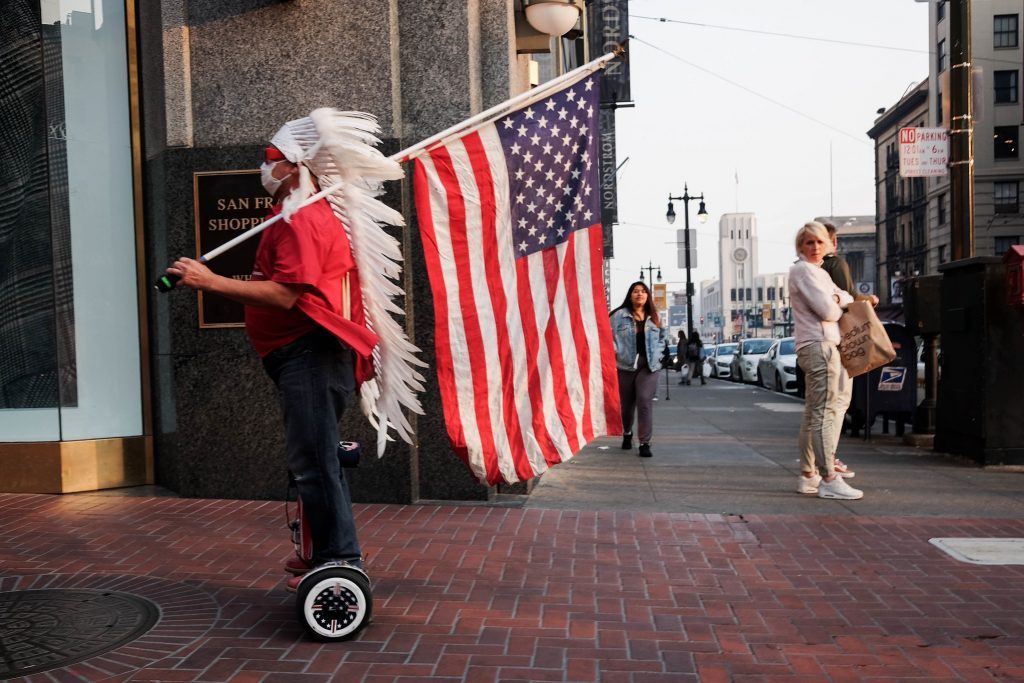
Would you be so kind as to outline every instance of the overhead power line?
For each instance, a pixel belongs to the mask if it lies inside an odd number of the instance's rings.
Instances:
[[[884,45],[802,35],[743,28],[658,17],[652,17],[630,14],[629,19],[640,19],[656,21],[663,23],[669,23],[689,25],[699,27],[750,33],[772,36],[846,45],[924,54],[928,54],[928,51],[910,48]]]
[[[749,33],[769,36],[843,45],[847,46],[896,51],[926,55],[935,55],[935,50],[924,50],[904,47],[844,40],[839,39],[769,31],[731,26],[713,24],[660,17],[654,17],[630,14],[629,18],[692,26],[703,28]],[[988,62],[998,64],[1019,64],[1015,61],[993,57],[984,57],[974,56],[974,62]]]
[[[840,134],[864,145],[873,146],[870,142],[837,127],[811,116],[805,112],[785,104],[735,81],[729,79],[706,68],[696,64],[631,34],[630,39],[650,47],[691,67],[732,85],[784,109]]]

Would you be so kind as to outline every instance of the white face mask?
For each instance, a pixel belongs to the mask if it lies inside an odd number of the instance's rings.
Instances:
[[[261,182],[266,191],[273,197],[276,196],[277,192],[281,185],[287,177],[279,179],[273,177],[272,172],[278,162],[269,163],[265,162],[260,166],[261,176]]]

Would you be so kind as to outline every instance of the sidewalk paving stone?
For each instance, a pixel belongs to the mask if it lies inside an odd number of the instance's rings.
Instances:
[[[795,493],[795,427],[800,414],[756,407],[788,399],[712,381],[698,399],[673,388],[673,401],[656,405],[656,456],[647,462],[620,450],[616,439],[599,439],[575,459],[548,472],[522,507],[452,504],[356,505],[356,514],[374,585],[374,622],[352,642],[325,644],[309,641],[295,618],[294,597],[284,591],[283,561],[292,553],[281,502],[189,499],[96,493],[61,496],[0,494],[0,593],[45,588],[112,589],[152,600],[162,611],[153,630],[122,647],[76,664],[14,680],[35,683],[61,681],[491,681],[695,682],[700,681],[969,681],[1024,680],[1024,566],[962,563],[928,542],[935,537],[1024,538],[1024,499],[1021,473],[984,470],[877,435],[869,443],[845,438],[841,450],[867,492],[864,502],[837,503]],[[7,639],[19,626],[0,614],[0,662]]]

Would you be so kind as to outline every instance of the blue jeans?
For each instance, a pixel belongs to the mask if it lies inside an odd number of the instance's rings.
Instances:
[[[263,360],[264,368],[276,385],[284,421],[287,464],[294,477],[310,527],[313,544],[313,566],[338,560],[359,562],[361,554],[353,518],[349,489],[337,455],[339,436],[338,423],[355,390],[352,351],[328,332],[318,329],[268,354]]]

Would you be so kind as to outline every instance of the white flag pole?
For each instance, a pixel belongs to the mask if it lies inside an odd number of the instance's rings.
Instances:
[[[524,106],[544,98],[551,92],[576,79],[580,80],[586,75],[604,67],[608,61],[625,52],[624,45],[620,44],[618,48],[561,76],[494,106],[388,158],[402,163],[414,159],[432,146],[442,143],[451,138],[466,134],[482,126],[507,111]],[[200,263],[206,263],[228,250],[255,236],[282,218],[279,213],[199,257]],[[312,204],[341,189],[345,185],[343,181],[326,188],[307,198],[296,207],[296,211]],[[158,291],[165,292],[173,288],[179,278],[164,274],[154,285]]]
[[[547,96],[550,92],[560,89],[563,85],[583,78],[590,73],[604,67],[606,63],[625,50],[617,50],[606,54],[559,77],[540,85],[453,126],[390,157],[403,163],[415,158],[432,146],[441,144],[449,139],[466,134],[484,125],[508,111],[526,106]]]

